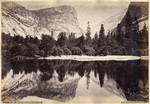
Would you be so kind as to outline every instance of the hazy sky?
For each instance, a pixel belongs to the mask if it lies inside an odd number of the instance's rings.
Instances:
[[[58,0],[54,2],[43,2],[45,1],[39,2],[16,2],[20,4],[28,9],[33,10],[38,9],[47,8],[63,5],[69,5],[75,8],[77,12],[78,21],[80,26],[83,30],[86,30],[88,20],[90,23],[91,28],[99,23],[105,19],[106,19],[111,16],[116,14],[124,9],[128,7],[129,3],[130,2],[121,2],[123,3],[119,2],[89,2],[91,3],[87,2],[62,2],[59,0]]]

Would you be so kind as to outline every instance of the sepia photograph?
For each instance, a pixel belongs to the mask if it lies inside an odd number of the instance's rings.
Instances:
[[[149,49],[148,45],[149,29],[149,1],[103,1],[63,0],[48,0],[43,1],[41,0],[37,1],[31,0],[25,1],[7,1],[3,0],[1,3],[1,76],[1,103],[4,104],[53,104],[66,103],[70,104],[89,103],[131,103],[149,103]]]

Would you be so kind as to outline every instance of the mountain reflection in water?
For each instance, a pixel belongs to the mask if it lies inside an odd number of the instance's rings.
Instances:
[[[93,83],[97,85],[98,89],[102,88],[110,93],[112,93],[116,96],[126,99],[128,101],[138,101],[147,102],[149,101],[148,96],[149,98],[148,85],[148,61],[144,60],[124,61],[94,61],[96,62],[66,60],[36,60],[19,62],[10,60],[3,60],[7,62],[3,64],[3,77],[2,82],[3,86],[2,91],[2,98],[3,102],[18,101],[26,97],[30,96],[34,96],[47,99],[56,100],[62,102],[67,102],[72,100],[79,95],[82,97],[83,96],[82,92],[82,88],[86,86],[86,92],[84,92],[84,95],[90,97],[94,96],[89,94],[88,91]],[[100,97],[100,93],[96,90],[95,96]],[[79,85],[79,80],[83,80],[85,84]],[[81,89],[80,90],[79,94],[75,94],[77,89]]]

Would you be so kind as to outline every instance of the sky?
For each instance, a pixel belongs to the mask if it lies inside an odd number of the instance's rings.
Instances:
[[[63,2],[60,0],[56,0],[52,2],[48,1],[43,2],[45,1],[34,2],[32,1],[24,2],[16,2],[19,4],[30,10],[42,9],[45,8],[56,7],[62,5],[69,5],[75,8],[77,12],[77,16],[79,24],[80,27],[85,31],[86,31],[87,25],[88,20],[90,22],[90,26],[91,28],[93,27],[102,21],[108,18],[113,15],[114,15],[128,7],[129,3],[130,2],[68,2],[70,1]]]

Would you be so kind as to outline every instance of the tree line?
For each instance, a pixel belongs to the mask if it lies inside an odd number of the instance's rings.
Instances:
[[[126,18],[126,23],[124,28],[121,24],[118,24],[117,28],[113,31],[111,32],[109,31],[106,36],[104,26],[102,23],[101,26],[99,33],[96,32],[94,38],[91,38],[91,32],[90,23],[88,22],[86,33],[81,36],[77,38],[76,38],[74,33],[70,33],[70,34],[67,38],[67,34],[64,32],[60,32],[58,36],[58,39],[56,40],[53,38],[54,34],[52,31],[51,35],[46,34],[42,34],[41,40],[36,37],[26,36],[25,38],[19,35],[16,35],[12,36],[9,34],[2,33],[2,55],[5,56],[9,57],[22,56],[32,57],[37,56],[46,57],[51,56],[72,55],[84,55],[95,56],[116,55],[134,55],[138,56],[143,55],[148,55],[148,32],[145,23],[143,28],[140,32],[139,27],[139,22],[137,18],[131,18],[131,16],[129,12],[128,11]]]

